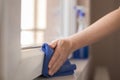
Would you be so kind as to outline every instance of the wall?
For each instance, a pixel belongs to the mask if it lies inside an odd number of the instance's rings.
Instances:
[[[76,25],[75,19],[76,21],[74,14],[75,16],[75,12],[73,8],[73,7],[76,3],[76,0],[48,0],[47,3],[47,28],[45,32],[45,41],[50,42],[55,39],[59,38],[60,37],[65,37],[74,33],[75,33],[76,27],[75,29]]]
[[[45,41],[49,42],[53,40],[54,39],[55,39],[61,35],[60,33],[61,31],[60,32],[61,28],[60,30],[61,22],[61,0],[47,0],[47,28],[45,32]]]
[[[2,23],[1,25],[2,21],[3,12],[2,7],[2,2],[3,4],[2,0],[0,0],[0,37],[2,35],[2,31],[1,29]],[[3,74],[4,76],[3,66],[3,62],[2,64],[3,58],[0,57],[0,80],[3,80],[4,79]],[[2,56],[2,45],[1,47],[2,43],[0,42],[0,56]],[[0,40],[1,41],[1,37]]]
[[[103,40],[96,43],[92,45],[91,46],[91,53],[93,57],[93,60],[92,60],[94,64],[94,67],[101,66],[106,66],[109,70],[111,78],[111,80],[120,80],[120,75],[119,77],[120,72],[119,67],[120,69],[120,61],[119,63],[120,59],[120,32],[116,32],[118,33],[113,33],[111,36],[107,37]],[[97,20],[106,14],[112,11],[117,8],[118,8],[118,4],[120,7],[120,0],[91,0],[91,23],[95,22]]]
[[[19,63],[20,57],[20,33],[18,33],[20,30],[20,25],[19,27],[20,19],[20,0],[0,0],[0,80],[14,80],[13,77],[15,74]]]

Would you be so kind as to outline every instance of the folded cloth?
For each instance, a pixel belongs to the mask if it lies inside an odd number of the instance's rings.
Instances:
[[[75,64],[71,64],[69,60],[67,59],[65,62],[57,72],[52,76],[49,75],[48,70],[49,70],[48,65],[51,58],[54,52],[54,50],[46,43],[45,42],[42,46],[42,48],[41,48],[45,55],[44,56],[44,60],[43,64],[42,75],[45,77],[52,77],[61,76],[72,75],[73,74],[75,69],[76,69],[76,65]]]

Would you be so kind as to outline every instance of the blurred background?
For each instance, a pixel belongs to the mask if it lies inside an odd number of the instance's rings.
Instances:
[[[62,38],[69,36],[75,33],[84,29],[106,14],[116,9],[120,6],[120,0],[22,0],[21,9],[21,48],[33,46],[39,46],[44,42],[50,42],[55,39]],[[118,33],[114,33],[110,36],[104,39],[103,40],[89,46],[89,54],[90,62],[89,77],[90,75],[89,79],[93,80],[95,73],[100,72],[98,73],[103,74],[104,70],[102,67],[105,67],[107,70],[108,75],[109,73],[109,78],[112,80],[120,80],[120,75],[119,77],[120,71],[120,32],[116,32]],[[99,78],[99,80],[104,80],[101,78]],[[103,72],[101,72],[99,71],[103,70]]]

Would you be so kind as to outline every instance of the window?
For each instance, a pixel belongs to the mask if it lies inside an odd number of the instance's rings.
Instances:
[[[47,0],[21,0],[21,47],[25,47],[32,46],[40,45],[44,40],[44,32],[46,28],[46,21],[47,23],[46,18]]]
[[[30,46],[28,45],[33,45],[37,43],[37,33],[41,32],[40,33],[41,36],[43,32],[43,38],[42,37],[38,37],[40,38],[39,41],[43,39],[44,40],[46,41],[49,40],[53,40],[55,35],[56,36],[59,37],[57,33],[58,31],[56,30],[60,30],[61,34],[59,35],[65,35],[61,32],[64,31],[63,24],[65,23],[61,24],[57,23],[58,22],[64,21],[63,19],[59,19],[59,17],[64,17],[62,16],[56,16],[56,14],[57,13],[63,11],[63,7],[59,8],[59,4],[61,0],[53,0],[55,1],[47,0],[47,3],[49,3],[49,4],[47,8],[47,16],[49,17],[47,20],[47,28],[46,25],[46,6],[44,5],[45,7],[38,8],[38,5],[41,1],[39,3],[38,0],[22,0],[22,7],[21,6],[21,0],[0,0],[0,29],[1,33],[0,38],[0,56],[0,74],[2,75],[0,78],[0,80],[6,79],[13,80],[32,80],[38,76],[41,75],[42,71],[42,64],[44,55],[43,54],[38,48],[33,49],[21,50],[20,41],[20,32],[25,35],[22,36],[21,34],[21,37],[24,37],[29,40],[23,40],[24,38],[21,39],[21,42],[22,46],[25,45]],[[39,19],[41,13],[45,13],[44,16],[45,18],[43,18],[43,16],[40,18]],[[46,3],[45,0],[42,0],[42,3],[40,6],[42,6],[44,2]],[[43,25],[43,24],[46,26],[39,26],[40,24]],[[38,14],[39,8],[40,10],[39,15]],[[57,14],[58,15],[65,15],[61,13],[62,14]],[[20,22],[21,24],[21,31],[20,28]],[[22,8],[22,12],[19,11],[21,11],[21,7]],[[42,8],[44,8],[44,10],[40,9]],[[23,22],[24,24],[26,26],[23,26]],[[22,13],[22,17],[21,15],[20,13]],[[32,7],[29,6],[31,5]],[[66,14],[67,16],[67,11]],[[21,17],[21,22],[20,20]],[[42,24],[41,22],[42,19]],[[30,37],[32,36],[33,38]],[[67,0],[63,0],[65,1]],[[45,25],[44,23],[45,21]],[[36,43],[35,41],[36,39]],[[12,71],[12,75],[11,73]]]

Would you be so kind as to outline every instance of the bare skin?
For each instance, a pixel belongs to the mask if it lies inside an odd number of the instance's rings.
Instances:
[[[97,21],[81,32],[79,32],[73,35],[63,39],[56,40],[49,44],[51,47],[55,49],[54,55],[52,57],[49,63],[49,75],[52,75],[57,72],[57,71],[62,65],[65,61],[69,55],[71,53],[75,50],[84,46],[94,43],[98,41],[115,32],[119,30],[120,30],[120,9],[117,9],[112,12],[106,15]]]

